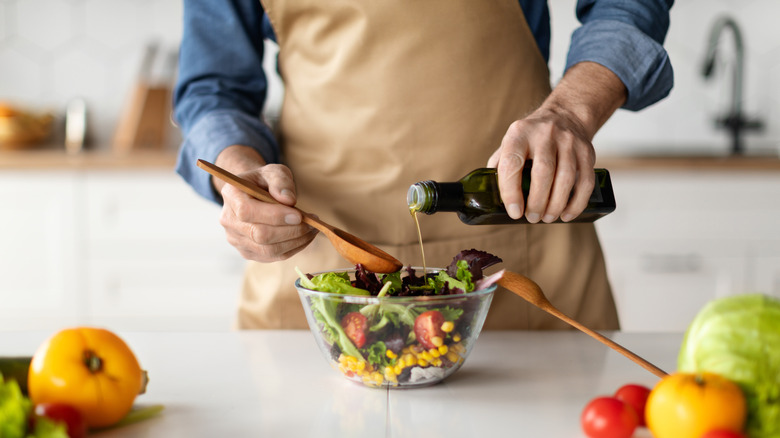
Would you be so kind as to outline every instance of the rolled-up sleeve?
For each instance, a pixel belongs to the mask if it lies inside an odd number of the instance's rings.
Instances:
[[[573,34],[566,64],[566,69],[580,62],[589,61],[601,64],[616,74],[627,88],[628,96],[623,108],[631,110],[640,110],[660,100],[668,95],[673,86],[673,70],[668,54],[662,46],[670,24],[669,12],[674,0],[639,0],[635,1],[615,0],[579,0],[577,4],[577,16],[582,24]]]
[[[174,95],[174,115],[182,131],[184,140],[179,150],[176,171],[201,195],[215,203],[222,200],[212,187],[209,174],[198,168],[195,163],[199,158],[213,162],[221,151],[232,145],[242,145],[254,148],[270,163],[279,161],[278,146],[270,129],[263,121],[261,116],[267,93],[267,83],[262,64],[264,47],[262,22],[263,11],[258,0],[235,0],[216,2],[184,0],[184,30],[179,58],[179,72]]]

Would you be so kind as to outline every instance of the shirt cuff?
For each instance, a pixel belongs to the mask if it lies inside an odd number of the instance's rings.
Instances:
[[[636,111],[646,107],[662,99],[668,95],[673,85],[673,70],[667,53],[663,46],[635,27],[628,24],[612,20],[593,20],[577,29],[573,34],[566,65],[566,69],[580,62],[589,61],[598,63],[615,73],[627,88],[628,96],[623,108]]]
[[[198,120],[187,134],[179,151],[176,166],[176,171],[198,194],[211,201],[221,204],[223,200],[211,183],[211,178],[210,174],[199,168],[196,163],[199,158],[214,163],[220,152],[231,145],[239,145],[248,146],[258,151],[268,164],[279,162],[278,146],[270,128],[259,119],[235,110],[217,110],[209,113]]]

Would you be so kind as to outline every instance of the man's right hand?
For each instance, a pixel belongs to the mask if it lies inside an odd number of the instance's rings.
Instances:
[[[256,183],[267,190],[280,204],[271,204],[255,199],[236,188],[217,179],[213,179],[213,184],[224,200],[219,223],[225,228],[228,243],[235,247],[245,259],[266,263],[284,260],[305,248],[314,238],[319,231],[302,222],[302,213],[293,207],[296,203],[296,190],[292,173],[288,167],[280,164],[267,164],[255,150],[244,146],[231,146],[221,152],[217,158],[215,164]]]

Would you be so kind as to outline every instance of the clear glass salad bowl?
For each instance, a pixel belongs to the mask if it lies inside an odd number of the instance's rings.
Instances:
[[[470,353],[482,329],[496,286],[492,285],[484,289],[461,294],[420,296],[372,296],[322,292],[304,288],[299,278],[295,283],[304,308],[310,329],[327,361],[348,379],[370,387],[381,388],[409,388],[433,385],[447,378],[458,370]],[[355,268],[331,272],[346,273],[354,280]],[[441,270],[429,268],[428,273]],[[423,272],[422,268],[414,268],[416,272]]]

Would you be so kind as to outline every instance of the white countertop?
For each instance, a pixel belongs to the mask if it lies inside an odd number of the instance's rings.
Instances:
[[[628,359],[582,333],[574,331],[540,332],[483,332],[464,366],[446,381],[432,387],[404,390],[371,389],[349,381],[328,365],[308,331],[245,331],[237,332],[194,333],[118,332],[127,341],[150,376],[148,391],[136,400],[136,405],[163,404],[166,409],[158,417],[118,429],[97,433],[96,437],[340,437],[446,438],[500,436],[535,437],[583,437],[578,418],[587,401],[599,395],[611,394],[624,383],[640,383],[652,387],[659,379]],[[612,339],[665,370],[674,371],[682,334],[608,333]],[[0,332],[0,356],[30,355],[50,333],[30,332]],[[647,430],[640,430],[635,437],[649,437]]]

